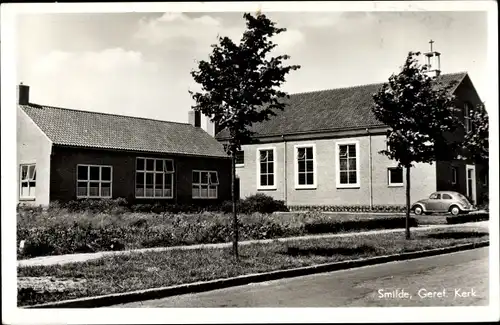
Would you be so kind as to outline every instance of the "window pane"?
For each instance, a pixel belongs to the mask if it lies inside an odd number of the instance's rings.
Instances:
[[[403,183],[403,177],[402,168],[394,168],[390,169],[390,179],[391,183],[398,184]]]
[[[164,189],[164,197],[170,197],[174,196],[172,194],[172,189]]]
[[[166,174],[165,177],[165,181],[164,188],[167,189],[172,190],[173,188],[173,174]]]
[[[77,171],[77,176],[78,180],[88,180],[88,166],[78,166]]]
[[[35,192],[36,188],[35,183],[30,183],[29,192],[29,196],[31,197],[35,197]]]
[[[208,187],[207,185],[203,185],[201,186],[200,197],[205,198],[209,197],[208,196]]]
[[[268,158],[267,156],[268,161],[274,161],[274,151],[272,150],[268,150]]]
[[[347,158],[340,158],[340,170],[342,171],[346,171],[347,169]]]
[[[87,183],[85,182],[78,182],[77,185],[77,196],[88,196],[87,189]]]
[[[160,191],[163,187],[163,178],[164,174],[163,173],[161,174],[155,174],[155,189],[160,189]],[[162,194],[161,190],[158,195],[161,196]]]
[[[268,177],[268,186],[274,186],[274,176],[273,174],[269,174]]]
[[[212,198],[217,198],[217,187],[215,186],[210,186],[209,189],[209,197]]]
[[[136,175],[136,187],[143,187],[144,185],[144,173],[142,172],[137,172]]]
[[[298,176],[298,184],[301,185],[305,185],[306,183],[306,174],[304,173],[299,173]]]
[[[298,148],[298,151],[297,156],[298,160],[304,160],[306,158],[305,155],[305,148]]]
[[[138,188],[136,188],[136,196],[139,197],[144,197],[144,188],[142,187]]]
[[[34,172],[32,176],[32,180],[36,180],[36,169],[35,167]]]
[[[313,161],[312,160],[308,160],[306,163],[307,171],[310,172],[314,170],[313,163]]]
[[[265,186],[269,185],[267,183],[267,175],[261,175],[260,178],[260,184],[261,186]]]
[[[345,172],[341,171],[340,174],[340,183],[343,184],[347,184],[348,182],[347,172]]]
[[[99,180],[100,174],[100,168],[95,166],[91,166],[90,168],[89,166],[90,172],[90,180]]]
[[[173,161],[171,160],[164,160],[164,171],[167,172],[173,172],[174,170]]]
[[[101,196],[103,197],[107,197],[111,196],[111,183],[101,183]]]
[[[273,162],[269,162],[267,168],[268,166],[267,171],[269,173],[273,173],[274,171],[274,164]]]
[[[154,188],[153,190],[152,186],[150,187],[146,187],[145,191],[145,195],[143,196],[148,197],[154,197]]]
[[[308,147],[307,149],[306,147],[306,159],[313,159],[313,149],[312,147]]]
[[[101,180],[108,181],[112,180],[111,179],[111,167],[101,167]]]
[[[443,194],[442,198],[444,199],[448,199],[446,200],[451,199],[453,198],[451,196],[447,194]]]
[[[219,183],[218,178],[218,173],[216,172],[211,172],[210,175],[211,176],[210,183],[213,184],[217,184]]]
[[[356,182],[356,172],[349,172],[348,175],[348,183],[351,184],[355,184]]]
[[[29,179],[34,179],[35,175],[35,165],[30,165],[29,168]]]
[[[154,159],[147,159],[146,162],[146,170],[149,171],[154,171]]]
[[[21,197],[29,197],[29,192],[28,183],[22,183],[21,192]]]
[[[153,178],[154,174],[152,173],[146,173],[146,178],[145,183],[146,181],[146,186],[152,188],[153,186],[153,182],[154,176]]]
[[[349,158],[348,161],[349,162],[348,166],[349,170],[356,170],[356,158]]]
[[[199,186],[193,186],[192,189],[192,196],[195,197],[199,197],[200,195],[200,191]]]
[[[192,176],[192,180],[193,184],[199,184],[200,180],[200,173],[197,171],[193,171]]]
[[[155,162],[155,170],[158,171],[163,172],[164,170],[164,161],[162,160],[156,159]]]
[[[144,170],[144,159],[142,158],[137,158],[137,170]]]
[[[260,172],[264,174],[266,174],[268,172],[267,163],[265,162],[261,162],[260,166],[261,166]]]
[[[89,196],[93,196],[95,197],[99,196],[99,183],[92,182],[88,185],[90,186],[89,191]]]
[[[28,166],[26,165],[22,165],[21,168],[21,180],[27,180],[28,170]]]
[[[356,146],[354,145],[349,145],[348,147],[348,151],[349,157],[356,157]]]
[[[209,178],[209,173],[207,172],[201,172],[201,184],[207,184],[209,183],[208,176]]]
[[[266,150],[261,150],[260,153],[260,160],[263,161],[267,161],[268,157],[268,151]]]
[[[308,185],[313,185],[314,183],[314,173],[307,173],[306,176],[306,181]]]
[[[298,171],[301,172],[305,172],[306,168],[306,163],[303,159],[302,161],[298,161]]]
[[[340,145],[339,148],[339,156],[342,157],[346,157],[347,155],[347,146],[345,145]]]

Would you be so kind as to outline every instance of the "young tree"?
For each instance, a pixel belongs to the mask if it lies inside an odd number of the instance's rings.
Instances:
[[[454,131],[458,125],[454,103],[454,97],[451,92],[454,82],[444,85],[440,83],[440,78],[428,76],[428,66],[418,64],[418,58],[421,52],[410,52],[400,73],[396,75],[392,75],[389,79],[373,97],[375,104],[372,109],[377,119],[388,126],[387,139],[389,150],[382,150],[381,153],[398,162],[399,167],[404,167],[406,171],[406,238],[410,239],[409,219],[410,215],[410,170],[414,163],[431,163],[438,159],[448,160],[453,159],[457,151],[457,143],[450,140],[446,135]]]
[[[225,149],[232,158],[232,190],[233,212],[233,250],[234,256],[238,261],[238,224],[236,206],[235,179],[235,156],[237,151],[241,149],[241,145],[250,142],[253,134],[250,129],[253,123],[258,123],[268,119],[272,116],[276,115],[275,110],[283,110],[285,105],[282,99],[289,96],[279,88],[285,81],[285,77],[289,72],[301,68],[297,65],[284,65],[284,61],[290,59],[288,55],[273,55],[272,51],[277,45],[270,39],[274,36],[286,31],[286,28],[276,28],[275,23],[259,12],[254,16],[248,13],[242,15],[246,21],[246,29],[239,44],[235,44],[229,37],[219,37],[219,44],[212,45],[213,49],[208,61],[199,61],[197,70],[190,72],[196,82],[202,86],[202,92],[189,92],[196,103],[192,108],[199,111],[208,117],[222,129],[228,130],[230,139]]]

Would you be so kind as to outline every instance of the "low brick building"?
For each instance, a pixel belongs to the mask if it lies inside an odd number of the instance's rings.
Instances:
[[[343,206],[405,205],[405,174],[403,168],[397,168],[397,162],[379,153],[387,147],[386,136],[387,127],[378,121],[371,110],[373,103],[372,96],[383,84],[372,84],[351,87],[294,94],[287,100],[285,109],[269,120],[253,125],[254,136],[258,143],[242,146],[242,152],[238,155],[237,174],[239,178],[241,198],[259,192],[286,202],[289,206],[320,205]],[[416,164],[411,173],[411,201],[428,197],[433,192],[439,190],[455,190],[469,197],[477,203],[481,202],[484,193],[488,191],[488,166],[473,165],[460,161],[439,161],[432,164]],[[443,74],[439,77],[443,83],[456,82],[453,92],[456,97],[456,107],[462,108],[461,119],[472,108],[482,103],[467,73]],[[229,137],[225,129],[215,136],[220,142],[226,142]],[[463,137],[464,130],[460,129],[454,136]]]
[[[20,85],[17,112],[17,138],[18,184],[19,202],[46,206],[52,201],[66,201],[87,198],[126,198],[129,202],[142,203],[152,203],[156,201],[184,204],[213,204],[231,198],[231,161],[220,143],[200,127],[200,115],[190,115],[190,123],[179,123],[54,107],[29,103],[29,86]]]

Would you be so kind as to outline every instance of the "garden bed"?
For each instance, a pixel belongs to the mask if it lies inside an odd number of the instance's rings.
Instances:
[[[265,272],[326,263],[445,247],[488,240],[489,234],[480,228],[469,227],[465,228],[456,228],[423,230],[412,234],[412,240],[405,240],[404,232],[348,237],[253,244],[240,247],[240,263],[235,263],[232,257],[230,248],[214,249],[173,250],[161,252],[134,253],[126,255],[117,255],[80,263],[74,263],[62,265],[18,267],[18,305],[23,306],[62,300],[123,292],[231,277],[240,275]],[[66,287],[62,283],[72,284]],[[53,285],[54,281],[61,285]]]

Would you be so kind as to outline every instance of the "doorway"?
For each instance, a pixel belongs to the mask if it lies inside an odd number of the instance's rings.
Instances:
[[[470,203],[476,204],[477,200],[476,195],[476,179],[475,166],[473,165],[466,165],[466,191],[467,197],[472,199],[474,201]]]

